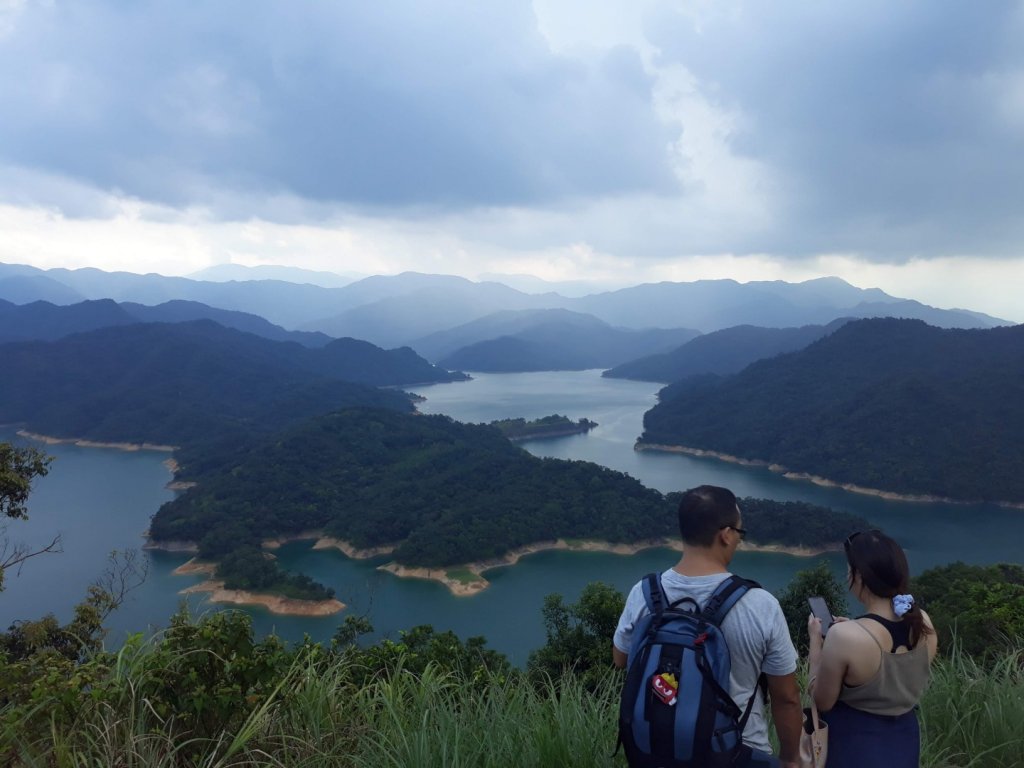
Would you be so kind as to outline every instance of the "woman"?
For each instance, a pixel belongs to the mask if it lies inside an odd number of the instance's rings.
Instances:
[[[848,582],[851,593],[868,611],[854,620],[837,619],[822,640],[820,620],[812,615],[807,622],[810,636],[809,689],[830,730],[828,768],[860,768],[877,765],[887,768],[915,768],[919,765],[920,733],[915,709],[928,681],[930,664],[937,651],[936,635],[928,616],[917,606],[909,592],[909,571],[904,551],[894,540],[877,530],[853,533],[844,544],[848,566]]]

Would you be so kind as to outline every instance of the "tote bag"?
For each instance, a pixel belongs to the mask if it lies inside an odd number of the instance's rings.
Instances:
[[[824,768],[827,762],[828,744],[828,736],[827,723],[820,720],[818,711],[812,695],[810,707],[804,709],[804,722],[800,740],[800,763],[802,768]]]

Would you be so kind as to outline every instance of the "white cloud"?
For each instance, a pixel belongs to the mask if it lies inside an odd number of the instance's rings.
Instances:
[[[801,279],[830,274],[943,306],[960,305],[1015,319],[1024,237],[1024,47],[1024,7],[994,0],[984,15],[971,8],[914,0],[903,7],[875,0],[852,6],[740,2],[504,0],[483,4],[444,0],[427,8],[411,0],[375,5],[304,3],[286,9],[233,0],[208,5],[142,0],[131,8],[105,0],[41,3],[0,0],[0,201],[4,231],[0,259],[49,266],[85,266],[185,274],[213,263],[290,264],[314,269],[390,273],[407,269],[475,275],[498,272],[621,283],[663,279]]]

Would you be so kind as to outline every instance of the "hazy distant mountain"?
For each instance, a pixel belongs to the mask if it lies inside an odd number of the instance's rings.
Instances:
[[[31,430],[63,437],[83,437],[101,440],[194,443],[278,428],[299,419],[345,407],[368,406],[412,410],[405,393],[376,389],[328,373],[374,381],[392,376],[371,369],[372,364],[394,356],[381,350],[354,349],[343,341],[337,348],[309,349],[294,343],[274,342],[217,325],[211,321],[171,324],[136,324],[77,334],[52,342],[23,342],[0,345],[4,371],[0,379],[0,423],[23,423]],[[407,353],[398,354],[397,365],[406,362]],[[421,378],[418,372],[410,372],[409,379]]]
[[[235,281],[274,280],[302,284],[310,284],[328,288],[342,287],[364,277],[354,273],[340,273],[317,271],[278,265],[263,265],[251,267],[235,264],[218,264],[187,275],[192,280],[219,282]]]
[[[492,313],[463,324],[427,335],[413,341],[409,344],[428,360],[439,360],[466,346],[506,336],[513,336],[534,327],[554,322],[576,325],[581,328],[609,328],[607,324],[591,315],[560,309],[530,309],[526,310],[504,310]]]
[[[76,303],[86,299],[111,299],[118,302],[131,302],[152,306],[176,299],[199,302],[217,308],[252,313],[286,328],[293,328],[313,318],[329,315],[336,311],[338,290],[271,280],[257,280],[245,282],[202,282],[179,277],[168,277],[154,274],[140,275],[123,272],[110,273],[95,269],[55,269],[44,271],[18,265],[0,264],[0,298],[20,304],[38,300],[47,300],[57,304]],[[27,294],[22,290],[8,290],[4,285],[11,274],[40,276],[64,287],[62,296],[54,288],[49,295]]]
[[[62,307],[44,300],[23,304],[16,304],[0,299],[0,342],[36,340],[54,340],[70,334],[89,331],[105,327],[132,324],[140,321],[112,300],[86,301]]]
[[[765,327],[793,327],[830,322],[838,317],[888,315],[922,318],[935,325],[958,327],[991,327],[1005,322],[979,313],[931,308],[916,302],[896,299],[877,289],[859,289],[833,277],[796,283],[776,281],[741,284],[730,280],[648,284],[575,298],[552,293],[530,294],[493,282],[478,283],[452,276],[411,273],[369,277],[337,289],[275,280],[214,282],[90,269],[44,271],[25,266],[0,264],[0,297],[19,304],[41,299],[58,303],[107,298],[152,306],[176,299],[200,302],[209,306],[255,314],[285,328],[318,331],[331,335],[363,338],[383,346],[403,345],[433,332],[451,328],[501,310],[561,308],[592,315],[617,328],[694,328],[707,332],[743,324]]]
[[[738,372],[754,361],[801,349],[845,324],[850,320],[843,318],[824,326],[814,325],[795,328],[762,328],[746,325],[716,331],[696,337],[670,352],[635,359],[604,372],[602,376],[669,383],[690,376],[709,373],[722,375]]]
[[[498,313],[442,334],[435,334],[420,342],[421,347],[442,350],[463,340],[509,331],[513,333],[468,344],[441,358],[440,365],[467,370],[497,372],[552,370],[578,370],[603,367],[656,350],[670,349],[695,336],[698,332],[687,329],[654,329],[638,330],[614,328],[592,316],[560,310],[533,310],[535,311]]]
[[[1024,363],[1024,325],[983,330],[938,329],[916,320],[874,319],[851,322],[799,351],[756,362],[733,376],[682,381],[663,390],[660,403],[645,415],[642,442],[707,449],[750,459],[758,459],[841,482],[902,493],[929,494],[960,499],[1024,501]]]
[[[336,316],[304,325],[306,330],[318,330],[333,336],[349,336],[365,339],[386,347],[408,344],[424,335],[458,326],[492,313],[497,309],[524,309],[548,305],[550,298],[532,296],[496,283],[474,283],[467,280],[442,276],[411,275],[407,274],[369,284],[372,278],[341,289],[344,301],[353,300],[355,291],[360,290],[363,298],[384,292],[376,289],[396,289],[400,278],[405,285],[415,284],[420,286],[407,293],[382,297],[354,307]]]
[[[912,301],[897,300],[877,289],[859,289],[837,278],[822,278],[798,283],[787,283],[780,281],[740,283],[730,280],[705,280],[688,283],[669,283],[647,284],[572,300],[567,306],[578,311],[588,312],[614,325],[635,327],[640,323],[648,326],[697,328],[706,333],[737,325],[752,325],[762,327],[796,327],[809,324],[825,324],[843,316],[892,316],[924,319],[930,323],[947,327],[991,327],[1009,323],[981,314],[937,309]]]
[[[5,276],[0,272],[0,297],[15,304],[24,304],[37,301],[48,301],[61,304],[79,302],[84,298],[81,294],[62,283],[43,274],[16,274]]]
[[[485,273],[478,277],[482,281],[498,282],[520,291],[533,294],[554,293],[564,297],[579,297],[616,289],[613,286],[594,281],[584,280],[560,281],[549,281],[527,274]]]
[[[160,322],[173,323],[204,319],[214,320],[221,325],[277,341],[294,341],[309,347],[323,346],[332,340],[329,336],[317,333],[287,331],[255,315],[210,307],[197,302],[175,300],[153,307],[127,302],[119,304],[109,299],[102,299],[61,306],[41,301],[20,305],[0,300],[0,343],[21,340],[54,340],[70,334],[84,332],[100,328],[144,322]]]
[[[211,307],[199,302],[180,300],[174,300],[152,307],[130,302],[121,303],[121,306],[139,322],[166,322],[173,323],[207,319],[212,320],[225,327],[242,331],[275,341],[293,341],[308,347],[321,347],[331,342],[332,338],[322,333],[299,331],[288,331],[254,314]]]

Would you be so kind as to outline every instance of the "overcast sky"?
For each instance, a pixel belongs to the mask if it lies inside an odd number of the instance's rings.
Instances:
[[[551,280],[590,280],[605,286],[714,277],[799,280],[829,274],[943,307],[961,306],[1024,322],[1024,2],[970,4],[932,0],[836,2],[501,1],[315,2],[96,0],[0,0],[0,262],[184,274],[218,263],[280,264],[350,273],[442,272],[454,274],[525,273]]]

